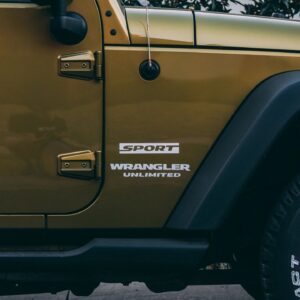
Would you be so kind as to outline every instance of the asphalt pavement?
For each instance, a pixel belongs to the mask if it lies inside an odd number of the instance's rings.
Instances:
[[[94,299],[109,300],[133,300],[137,299],[156,300],[253,300],[239,285],[223,286],[191,286],[180,292],[173,292],[157,294],[150,292],[144,284],[140,283],[133,283],[126,287],[120,284],[101,284],[90,297],[77,297],[71,294],[70,295],[69,300],[85,299],[96,300]],[[0,300],[65,300],[68,292],[63,292],[55,295],[47,294],[16,296],[6,296],[0,297]]]

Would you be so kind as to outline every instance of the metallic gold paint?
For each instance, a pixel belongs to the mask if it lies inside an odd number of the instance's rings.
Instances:
[[[89,81],[60,77],[58,73],[57,59],[59,55],[87,50],[97,51],[102,49],[100,20],[96,2],[92,0],[74,0],[69,9],[81,13],[87,20],[89,27],[89,32],[86,38],[81,44],[74,46],[64,46],[53,39],[49,31],[50,7],[40,7],[35,5],[10,7],[0,7],[0,28],[1,44],[0,48],[1,62],[0,85],[1,90],[0,103],[0,213],[22,214],[65,213],[79,210],[93,200],[99,189],[100,183],[96,181],[79,181],[58,176],[56,162],[58,154],[88,149],[96,151],[102,148],[102,83],[97,81]]]
[[[291,50],[300,51],[300,43],[299,39],[300,31],[300,21],[272,18],[248,16],[237,15],[216,13],[209,13],[195,12],[196,28],[196,42],[197,46],[237,47],[238,48],[271,49],[282,50]]]
[[[229,119],[252,89],[262,81],[275,74],[300,68],[300,54],[291,54],[275,52],[169,48],[153,48],[153,58],[161,65],[161,76],[153,82],[145,82],[139,75],[139,65],[147,56],[147,47],[112,47],[105,47],[106,67],[106,152],[105,184],[98,199],[88,208],[82,212],[65,216],[53,215],[48,216],[48,228],[162,228],[174,208],[189,181]],[[180,178],[122,178],[122,172],[110,170],[110,163],[179,163],[191,165],[191,172],[184,172]],[[146,142],[181,143],[180,155],[120,155],[118,149],[120,143],[129,143],[131,142],[141,143]]]
[[[171,45],[194,46],[194,23],[192,11],[182,10],[169,10],[149,9],[149,16],[151,45]],[[141,44],[147,44],[146,19],[145,8],[127,8],[126,11],[131,39],[132,44],[136,45]]]
[[[82,44],[72,47],[58,44],[50,38],[48,29],[49,11],[43,8],[29,7],[0,8],[0,34],[5,40],[1,45],[2,67],[0,107],[0,167],[0,191],[1,197],[0,214],[0,228],[18,227],[35,228],[44,226],[42,213],[48,213],[48,228],[162,228],[181,196],[188,183],[228,121],[249,93],[263,80],[278,73],[300,69],[300,53],[288,53],[283,50],[299,51],[299,23],[292,21],[202,13],[196,13],[196,42],[194,36],[193,12],[187,11],[165,10],[150,10],[151,31],[153,58],[161,65],[161,75],[157,80],[150,82],[144,81],[139,74],[139,64],[147,58],[145,23],[145,9],[127,9],[129,29],[132,43],[145,45],[140,47],[131,46],[124,12],[116,1],[96,0],[100,7],[104,29],[104,44],[115,44],[104,48],[105,56],[106,122],[104,187],[93,203],[92,198],[99,191],[99,181],[81,181],[58,177],[56,173],[56,154],[90,149],[96,151],[102,148],[102,96],[103,83],[92,81],[84,81],[58,77],[56,58],[61,54],[90,50],[99,51],[102,47],[102,38],[98,12],[95,2],[91,0],[75,0],[70,9],[84,14],[89,24],[89,36]],[[124,178],[122,172],[110,170],[110,163],[126,163],[189,164],[192,172],[184,172],[180,178]],[[117,148],[121,142],[156,143],[181,143],[180,155],[120,155]],[[105,14],[108,9],[112,10],[114,18],[108,20]],[[225,50],[221,48],[252,48],[252,50]],[[37,216],[15,216],[19,213],[35,213]],[[110,35],[112,29],[116,29],[118,34]],[[204,46],[218,49],[198,49]],[[13,216],[2,216],[12,212]],[[80,210],[75,213],[68,213],[74,210]],[[284,51],[269,51],[265,49]]]
[[[104,43],[106,44],[129,45],[130,43],[129,32],[128,34],[125,12],[117,0],[97,0],[98,4],[100,8],[103,25],[103,29]],[[111,33],[115,30],[115,34]]]

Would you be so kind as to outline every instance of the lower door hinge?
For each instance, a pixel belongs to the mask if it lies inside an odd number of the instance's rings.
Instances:
[[[58,56],[58,71],[60,76],[89,80],[93,79],[100,80],[103,78],[103,74],[102,51],[97,51],[94,53],[91,51],[83,51],[85,52],[72,53]]]
[[[76,178],[81,179],[97,179],[101,178],[101,172],[102,168],[101,159],[101,151],[93,152],[89,150],[81,151],[62,154],[58,155],[57,159],[58,173],[60,176]]]

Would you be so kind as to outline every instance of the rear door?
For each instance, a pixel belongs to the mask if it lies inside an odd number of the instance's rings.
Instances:
[[[0,84],[0,214],[13,213],[65,213],[77,211],[87,206],[95,197],[100,190],[101,182],[100,176],[102,139],[102,96],[103,88],[100,71],[102,43],[100,16],[95,0],[73,0],[67,10],[77,12],[84,17],[88,25],[88,33],[83,41],[75,45],[65,45],[53,38],[49,30],[49,23],[52,13],[49,5],[39,5],[30,1],[19,1],[0,1],[0,55],[1,59]]]

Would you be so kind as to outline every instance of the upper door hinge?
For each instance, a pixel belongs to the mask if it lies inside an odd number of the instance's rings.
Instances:
[[[101,178],[101,170],[102,166],[101,161],[101,151],[93,152],[89,150],[84,150],[86,151],[81,151],[69,153],[62,154],[58,155],[57,159],[58,167],[58,173],[60,176],[77,178],[80,179],[97,179]]]
[[[103,78],[103,55],[102,51],[96,51],[94,55],[95,55],[95,75],[98,80],[104,79]]]
[[[94,53],[91,51],[86,51],[82,52],[61,55],[58,58],[58,71],[61,76],[74,78],[81,79],[93,79],[100,80],[103,78],[102,55],[102,51],[97,51]]]

